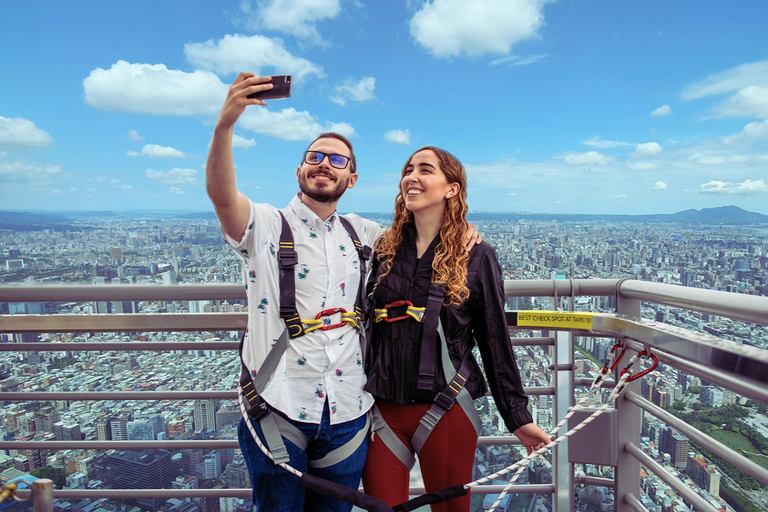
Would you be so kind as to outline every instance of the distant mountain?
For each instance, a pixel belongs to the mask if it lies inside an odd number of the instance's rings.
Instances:
[[[675,222],[703,223],[712,224],[757,224],[768,223],[768,216],[753,212],[749,212],[735,206],[725,206],[717,208],[708,208],[700,210],[687,210],[671,215],[670,218]]]
[[[561,222],[590,222],[599,221],[622,222],[640,222],[663,223],[731,225],[737,226],[752,225],[768,225],[768,215],[747,211],[735,206],[714,207],[697,210],[687,210],[672,214],[626,215],[594,214],[557,214],[523,213],[516,212],[510,213],[469,213],[468,220],[555,220]]]
[[[510,212],[475,212],[468,215],[469,221],[500,221],[505,220],[512,221],[525,220],[538,221],[583,222],[608,221],[613,222],[637,222],[726,225],[768,225],[768,215],[747,211],[735,206],[716,207],[697,210],[687,210],[672,214],[632,215],[586,214],[561,214]],[[82,230],[81,222],[88,219],[101,218],[150,219],[206,219],[211,220],[216,218],[214,211],[200,212],[167,211],[129,211],[123,212],[101,211],[26,212],[10,211],[0,211],[0,229],[18,231],[32,231],[44,229],[67,230]],[[392,212],[365,212],[359,213],[362,217],[374,219],[392,219]]]

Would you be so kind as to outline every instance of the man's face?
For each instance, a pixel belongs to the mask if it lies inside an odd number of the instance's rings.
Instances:
[[[308,164],[304,159],[297,171],[297,179],[302,193],[313,200],[324,203],[336,203],[347,189],[353,187],[357,179],[357,173],[351,173],[351,162],[348,162],[344,169],[337,169],[331,165],[328,157],[324,157],[318,164]],[[342,141],[332,138],[323,138],[315,141],[308,150],[321,152],[328,155],[335,154],[351,157],[349,149]]]

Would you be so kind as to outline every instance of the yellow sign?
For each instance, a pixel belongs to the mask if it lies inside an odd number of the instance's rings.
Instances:
[[[588,330],[592,329],[593,313],[575,312],[541,311],[533,310],[535,311],[520,311],[516,313],[516,325],[520,327],[547,327],[555,329],[560,328],[571,328]]]

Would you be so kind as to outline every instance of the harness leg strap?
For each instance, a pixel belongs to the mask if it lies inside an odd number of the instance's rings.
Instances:
[[[344,460],[353,454],[360,446],[366,438],[371,422],[371,415],[367,414],[365,426],[359,430],[357,434],[345,444],[333,450],[320,459],[308,461],[308,466],[314,468],[327,468]]]
[[[416,461],[414,454],[408,448],[396,435],[391,429],[383,418],[378,408],[374,405],[371,410],[372,422],[372,434],[377,434],[387,447],[410,472]]]

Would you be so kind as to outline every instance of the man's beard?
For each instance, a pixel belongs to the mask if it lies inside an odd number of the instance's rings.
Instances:
[[[345,180],[339,180],[335,188],[325,187],[321,189],[318,188],[312,189],[308,183],[307,175],[302,173],[299,177],[299,186],[302,193],[312,199],[322,203],[332,203],[339,200],[347,188],[350,177]],[[333,182],[328,182],[330,186]]]

